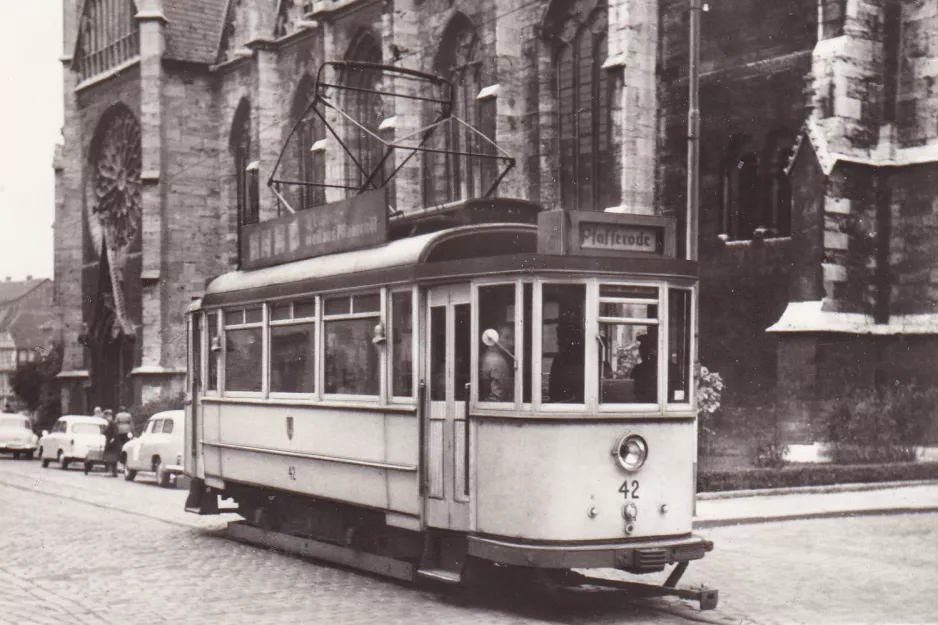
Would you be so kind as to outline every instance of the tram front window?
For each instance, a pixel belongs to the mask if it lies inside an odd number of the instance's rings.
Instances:
[[[600,290],[600,322],[599,327],[601,403],[658,403],[658,289],[654,287],[611,285],[601,285]]]
[[[479,330],[494,329],[498,332],[498,342],[491,345],[480,344],[479,361],[479,400],[483,402],[514,402],[514,378],[515,366],[513,361],[514,347],[515,284],[479,287]]]
[[[585,284],[544,284],[543,289],[542,314],[543,321],[542,340],[542,371],[548,374],[542,388],[543,403],[584,403],[584,377],[585,357],[584,324]]]

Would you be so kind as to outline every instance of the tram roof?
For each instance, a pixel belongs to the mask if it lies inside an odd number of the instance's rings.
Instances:
[[[314,284],[325,291],[342,287],[335,279],[353,274],[363,279],[365,274],[378,272],[387,278],[392,276],[386,272],[397,273],[399,282],[408,278],[393,269],[412,267],[436,260],[434,252],[461,242],[461,251],[445,255],[442,260],[522,253],[532,253],[536,250],[537,226],[513,223],[490,223],[460,226],[391,241],[376,247],[316,257],[259,269],[234,271],[215,278],[208,285],[200,305],[210,306],[235,300],[244,301],[248,299],[274,299],[279,296],[295,295],[293,285]],[[381,276],[376,275],[373,284],[379,284]]]

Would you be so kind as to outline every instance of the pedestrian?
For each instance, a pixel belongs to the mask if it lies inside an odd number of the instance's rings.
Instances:
[[[498,333],[498,341],[487,347],[481,358],[480,367],[481,401],[494,402],[507,402],[513,400],[514,386],[514,367],[513,362],[509,362],[508,357],[513,346],[513,340],[511,327],[503,324]]]
[[[104,418],[104,413],[101,407],[100,406],[96,406],[93,412],[93,416],[100,418]]]
[[[106,469],[110,469],[112,477],[117,477],[117,460],[119,457],[122,445],[120,441],[120,437],[117,424],[111,409],[107,409],[103,411],[104,418],[108,421],[104,431],[105,439],[105,443],[104,456]]]
[[[128,440],[129,440],[132,429],[132,416],[123,405],[120,405],[115,417],[122,446]]]

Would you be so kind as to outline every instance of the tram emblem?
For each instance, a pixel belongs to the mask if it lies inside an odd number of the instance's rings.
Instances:
[[[286,432],[289,440],[292,440],[294,432],[294,421],[292,416],[286,416]]]

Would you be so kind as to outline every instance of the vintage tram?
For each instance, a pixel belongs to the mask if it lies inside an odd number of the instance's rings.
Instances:
[[[234,501],[243,520],[229,525],[232,536],[402,578],[459,582],[470,566],[485,565],[552,572],[603,567],[648,574],[676,565],[665,587],[672,591],[688,563],[712,550],[712,543],[692,533],[696,471],[695,360],[696,263],[676,257],[674,218],[560,210],[546,211],[527,201],[493,198],[467,200],[416,216],[388,215],[381,189],[265,222],[244,233],[245,268],[213,279],[188,311],[189,369],[185,471],[192,481],[186,509],[205,515],[219,512],[219,499]],[[696,596],[704,607],[715,606],[716,592]]]

